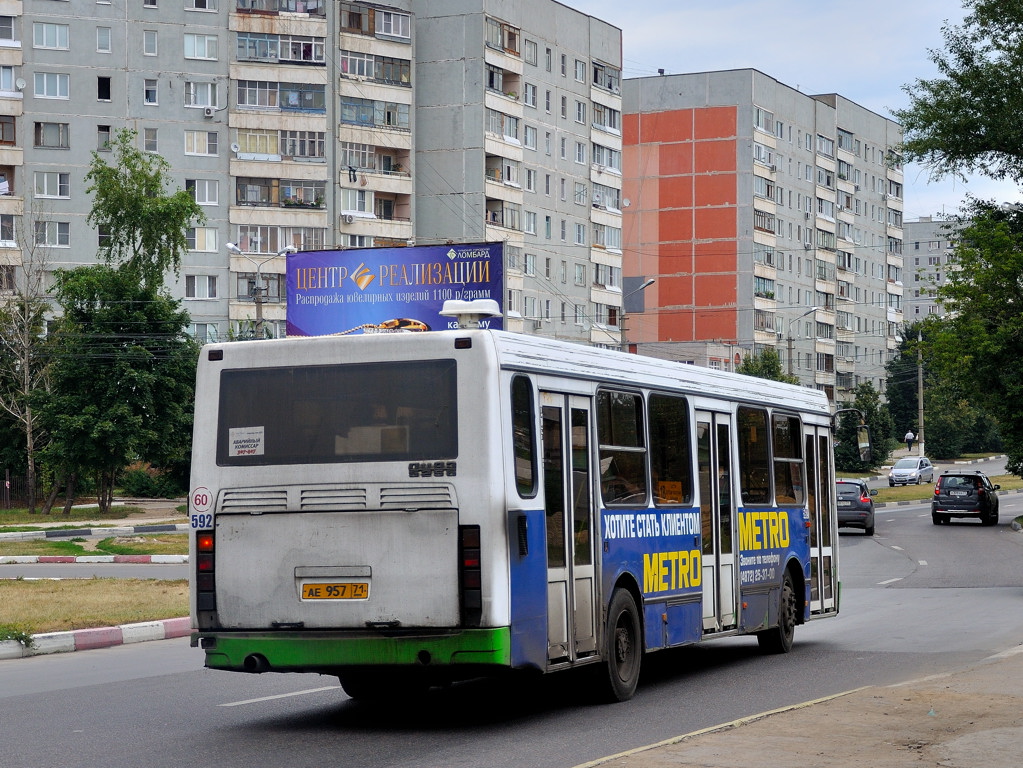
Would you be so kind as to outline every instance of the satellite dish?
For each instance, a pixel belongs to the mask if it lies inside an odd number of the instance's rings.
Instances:
[[[230,146],[231,151],[237,153],[239,152],[241,148],[239,144],[237,143],[232,143]]]
[[[631,202],[629,198],[623,198],[622,203],[623,207],[628,208],[631,204]]]
[[[26,85],[26,82],[24,78],[18,78],[15,83],[17,89],[20,91],[24,89]]]

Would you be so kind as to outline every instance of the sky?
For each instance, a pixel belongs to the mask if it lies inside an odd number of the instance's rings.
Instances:
[[[893,110],[909,105],[903,86],[938,74],[928,51],[944,49],[943,24],[959,25],[965,13],[959,0],[858,0],[854,4],[819,0],[613,0],[561,0],[567,5],[621,28],[623,37],[623,78],[654,76],[660,68],[669,74],[753,68],[807,94],[837,93],[889,119]],[[904,218],[912,222],[920,217],[956,213],[967,195],[1004,202],[1018,202],[1023,195],[1016,185],[976,176],[964,182],[953,178],[932,179],[925,168],[908,164],[904,170]]]

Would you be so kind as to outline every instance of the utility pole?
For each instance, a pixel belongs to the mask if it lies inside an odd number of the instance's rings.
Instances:
[[[923,383],[922,346],[922,333],[918,330],[917,371],[917,380],[918,390],[917,394],[918,404],[918,419],[917,436],[918,456],[925,456],[924,443],[924,406]]]

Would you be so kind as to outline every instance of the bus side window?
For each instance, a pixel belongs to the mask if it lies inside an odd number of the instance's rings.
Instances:
[[[766,409],[743,406],[737,409],[740,487],[743,504],[770,504],[772,500],[769,454],[770,432],[768,428],[768,415]]]
[[[645,505],[647,497],[646,451],[643,430],[643,415],[642,398],[639,394],[601,390],[597,396],[597,417],[600,463],[601,493],[605,504],[629,506]]]
[[[690,454],[690,438],[687,403],[682,397],[654,394],[649,397],[650,453],[652,487],[655,505],[692,503],[692,472]]]
[[[531,498],[536,496],[536,430],[534,392],[529,378],[521,375],[513,377],[511,387],[513,457],[516,486],[519,496],[523,498]]]
[[[801,443],[802,427],[798,417],[780,414],[773,414],[773,447],[776,500],[777,504],[802,504],[805,497],[805,486]]]

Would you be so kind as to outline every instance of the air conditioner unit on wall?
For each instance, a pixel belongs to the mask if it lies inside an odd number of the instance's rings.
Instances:
[[[354,223],[355,217],[351,214],[342,214],[341,219],[342,223],[348,225]]]
[[[205,118],[210,118],[214,117],[216,110],[214,107],[208,106],[203,108],[203,114]]]

